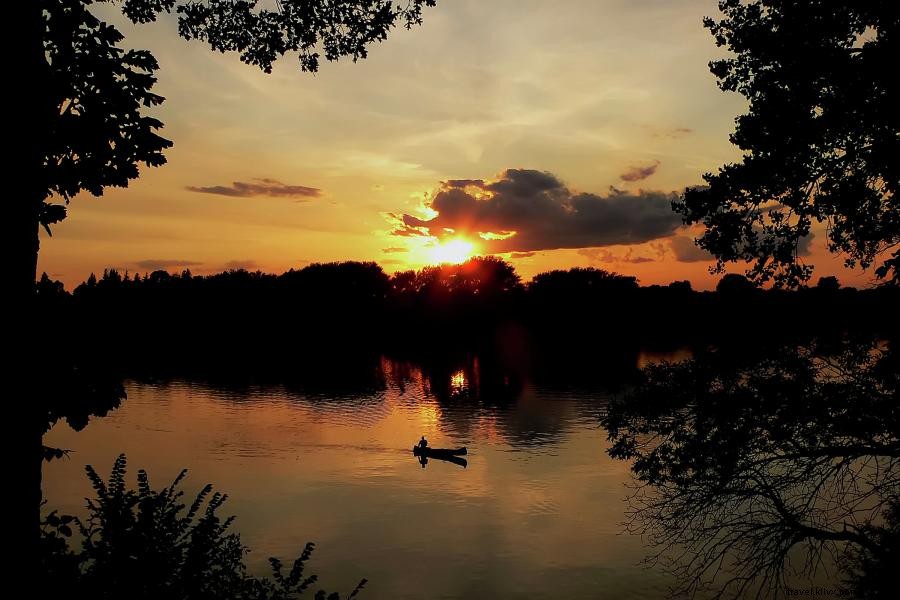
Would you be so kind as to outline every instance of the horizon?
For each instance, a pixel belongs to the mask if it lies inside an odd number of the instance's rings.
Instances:
[[[593,267],[635,275],[644,286],[688,279],[695,289],[713,289],[720,276],[708,274],[713,260],[691,242],[698,230],[684,227],[666,204],[683,189],[701,183],[701,175],[741,156],[727,138],[746,104],[739,96],[718,90],[707,61],[722,55],[700,19],[717,11],[715,1],[685,0],[665,4],[608,1],[568,7],[458,1],[427,12],[425,26],[393,33],[390,43],[375,45],[365,61],[327,63],[317,75],[300,72],[293,60],[282,61],[269,75],[177,37],[172,15],[162,15],[157,23],[135,26],[124,21],[114,5],[93,8],[125,33],[128,47],[151,50],[160,62],[159,92],[167,100],[154,112],[167,126],[160,133],[175,143],[163,168],[141,170],[141,177],[124,189],[110,189],[99,199],[82,192],[69,207],[70,218],[54,226],[52,240],[42,230],[39,269],[70,287],[105,269],[210,273],[236,268],[277,273],[316,262],[375,261],[388,273],[440,263],[448,245],[469,246],[464,255],[496,255],[513,264],[524,279],[554,269]],[[841,257],[826,252],[824,226],[816,223],[803,260],[816,265],[812,280],[832,274],[848,285],[865,288],[875,280],[871,271],[845,269]],[[504,218],[495,216],[500,205],[513,207]],[[475,201],[475,212],[464,213],[468,199]],[[743,273],[743,263],[728,269]]]
[[[428,268],[444,268],[463,267],[468,263],[482,259],[496,258],[510,265],[524,287],[528,287],[538,276],[558,272],[567,272],[578,269],[601,271],[614,277],[633,278],[638,288],[646,288],[656,286],[666,287],[687,281],[694,292],[715,292],[717,286],[725,276],[744,274],[729,272],[711,275],[712,285],[708,287],[698,288],[688,279],[674,279],[670,281],[644,283],[634,274],[604,269],[590,265],[540,271],[526,277],[520,274],[512,262],[501,257],[490,255],[473,255],[468,257],[464,261],[427,264],[421,267],[402,270],[389,270],[376,261],[331,261],[311,262],[279,272],[268,271],[255,267],[234,266],[217,271],[209,271],[195,272],[189,267],[178,270],[173,269],[133,270],[110,267],[98,272],[90,272],[87,277],[73,285],[54,279],[46,272],[41,273],[52,280],[62,282],[67,293],[71,293],[78,287],[87,283],[91,276],[100,281],[108,272],[116,272],[124,279],[135,281],[138,277],[145,279],[157,272],[164,272],[173,277],[181,277],[186,273],[193,277],[212,277],[242,272],[274,277],[280,277],[292,272],[299,272],[311,267],[353,264],[376,264],[389,279],[408,271],[418,273]],[[877,284],[857,286],[848,283],[835,276],[824,275],[812,279],[805,285],[792,289],[780,290],[791,292],[816,287],[822,279],[834,277],[841,289],[852,289],[865,290],[881,287]],[[772,285],[758,287],[762,290],[774,290]]]

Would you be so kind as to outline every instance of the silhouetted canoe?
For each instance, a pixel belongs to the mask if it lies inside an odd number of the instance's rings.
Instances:
[[[454,449],[433,448],[429,447],[422,448],[416,445],[413,449],[413,453],[418,456],[423,456],[437,458],[455,457],[467,455],[467,448],[465,447]]]

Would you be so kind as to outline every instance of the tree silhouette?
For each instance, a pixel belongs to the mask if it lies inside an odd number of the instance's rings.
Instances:
[[[81,191],[100,196],[107,187],[124,187],[139,174],[139,165],[158,166],[166,162],[162,152],[172,144],[157,133],[163,124],[145,112],[164,100],[152,91],[158,66],[150,52],[120,47],[124,37],[115,27],[97,18],[90,10],[93,0],[33,0],[10,3],[8,17],[18,41],[9,80],[16,82],[16,93],[9,94],[10,110],[16,121],[8,160],[12,201],[5,227],[12,265],[7,294],[14,352],[10,370],[29,386],[48,375],[35,366],[62,315],[41,313],[36,306],[35,276],[39,249],[39,230],[65,219],[67,203]],[[212,50],[238,53],[241,60],[270,73],[274,60],[296,51],[302,71],[317,71],[322,57],[328,60],[366,58],[368,44],[385,40],[390,29],[399,24],[409,27],[420,23],[423,7],[435,5],[435,0],[277,0],[274,10],[260,8],[258,0],[105,0],[118,7],[134,24],[154,21],[160,13],[176,12],[180,37],[207,43]],[[14,403],[12,419],[22,425],[16,433],[25,451],[12,467],[14,478],[31,491],[16,498],[21,503],[12,536],[22,551],[15,554],[23,569],[33,568],[39,519],[41,435],[46,428],[47,399],[32,389],[26,402]],[[63,356],[66,365],[57,370],[69,373],[78,356]]]
[[[899,381],[896,355],[873,344],[846,344],[832,352],[814,347],[790,348],[747,363],[716,355],[683,363],[650,367],[632,393],[611,405],[603,421],[612,442],[611,456],[632,461],[637,488],[630,500],[630,528],[647,536],[658,552],[650,560],[676,574],[679,592],[692,596],[711,587],[717,597],[778,597],[784,594],[791,575],[810,576],[830,561],[864,597],[888,597],[893,583],[885,576],[898,552],[897,510],[900,506],[900,413],[896,401]]]
[[[82,190],[99,197],[108,186],[124,187],[139,174],[138,165],[158,166],[166,162],[162,152],[172,144],[156,133],[163,123],[145,114],[145,110],[161,103],[164,98],[151,92],[158,64],[150,52],[120,48],[124,37],[115,27],[98,19],[90,10],[93,0],[38,0],[17,4],[10,18],[21,26],[26,42],[19,64],[31,83],[16,96],[19,122],[28,132],[27,145],[13,160],[22,181],[15,186],[14,255],[17,294],[28,296],[33,286],[37,259],[39,224],[46,228],[66,217],[65,205]],[[154,22],[160,13],[178,13],[178,34],[185,39],[206,42],[212,50],[239,53],[240,60],[270,73],[274,62],[286,53],[297,52],[302,71],[317,71],[322,57],[331,62],[347,56],[355,61],[366,57],[368,44],[385,40],[390,29],[401,23],[408,28],[420,23],[423,7],[435,5],[435,0],[411,0],[399,4],[393,0],[278,0],[275,10],[260,9],[257,0],[207,0],[203,2],[174,0],[106,0],[121,7],[123,14],[134,23]],[[51,198],[63,200],[63,204],[50,203]]]
[[[488,256],[472,258],[461,264],[447,264],[425,267],[415,275],[415,291],[436,303],[446,297],[472,297],[489,298],[498,296],[521,288],[520,278],[511,265],[500,258]]]
[[[756,286],[744,276],[739,274],[730,273],[723,276],[717,284],[716,291],[724,296],[731,297],[735,297],[746,296],[752,294],[757,290]]]
[[[40,597],[74,596],[80,598],[97,598],[247,600],[287,600],[297,598],[314,585],[318,577],[304,573],[315,545],[309,542],[289,570],[284,570],[281,561],[270,557],[273,578],[258,578],[247,575],[244,557],[248,550],[241,542],[239,535],[229,530],[234,517],[222,517],[219,513],[228,496],[207,485],[187,504],[180,486],[187,473],[184,469],[170,485],[158,490],[152,489],[148,474],[143,469],[137,473],[137,489],[131,489],[126,480],[127,466],[125,455],[120,455],[115,461],[108,480],[104,481],[91,466],[85,467],[96,496],[87,500],[87,519],[50,512],[42,522],[41,549],[42,576],[37,585]],[[314,597],[319,600],[340,600],[340,595],[319,590]],[[347,597],[354,598],[367,582],[363,579]],[[80,540],[80,551],[73,542]]]
[[[689,224],[702,223],[706,228],[697,243],[715,255],[720,273],[726,262],[744,261],[751,264],[747,273],[754,281],[793,286],[810,278],[812,268],[798,259],[798,244],[816,222],[826,224],[828,250],[844,255],[847,266],[869,267],[881,260],[875,275],[897,284],[900,276],[900,205],[896,198],[900,176],[900,117],[894,107],[900,104],[900,89],[894,74],[900,28],[900,7],[896,2],[877,0],[826,2],[796,2],[789,0],[720,0],[721,20],[704,19],[717,44],[732,51],[735,56],[714,61],[709,65],[722,90],[740,93],[749,101],[749,112],[737,118],[731,141],[743,151],[742,161],[705,175],[707,187],[690,189],[673,205]]]
[[[278,275],[238,270],[209,275],[157,271],[139,276],[108,270],[99,277],[91,276],[69,295],[48,278],[41,284],[42,313],[63,315],[68,336],[96,349],[124,372],[142,364],[142,371],[175,369],[185,376],[209,372],[269,370],[274,376],[289,363],[315,366],[319,373],[338,356],[343,363],[353,354],[364,363],[381,354],[395,352],[419,358],[426,350],[496,351],[496,345],[528,347],[546,359],[571,362],[587,350],[624,344],[635,351],[648,346],[671,349],[689,344],[770,345],[774,342],[848,332],[891,336],[897,329],[897,320],[891,318],[900,288],[885,286],[863,290],[819,286],[792,291],[759,289],[739,273],[723,275],[716,292],[696,291],[685,284],[639,286],[635,277],[582,268],[540,274],[523,284],[512,266],[496,258],[477,258],[458,265],[442,265],[387,275],[377,264],[356,262],[313,264]],[[121,325],[137,315],[151,315],[168,327],[137,337],[121,337]],[[752,325],[740,317],[750,310],[766,315],[765,322]],[[287,343],[292,352],[281,352]]]

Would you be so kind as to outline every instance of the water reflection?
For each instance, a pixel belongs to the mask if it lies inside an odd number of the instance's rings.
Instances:
[[[466,468],[468,463],[467,459],[455,456],[428,456],[424,454],[416,455],[416,458],[423,469],[427,466],[430,460],[442,461],[454,464]]]
[[[128,401],[117,411],[76,436],[64,427],[56,427],[49,436],[56,445],[77,449],[70,460],[49,464],[45,471],[45,496],[64,512],[79,512],[89,491],[83,477],[83,464],[107,465],[121,452],[127,453],[130,464],[147,469],[156,480],[165,481],[187,465],[202,480],[230,493],[229,511],[239,517],[234,525],[252,551],[247,563],[264,574],[267,556],[288,556],[309,539],[318,543],[313,567],[326,588],[350,589],[360,575],[369,579],[366,598],[478,597],[580,598],[617,597],[634,592],[650,598],[661,596],[667,583],[663,576],[645,576],[636,564],[642,553],[639,539],[621,537],[623,484],[629,478],[627,467],[604,456],[606,445],[597,417],[601,394],[559,392],[495,375],[483,361],[467,361],[443,369],[389,361],[383,363],[384,388],[365,395],[347,394],[341,400],[294,386],[245,384],[235,389],[223,384],[128,382]],[[411,459],[410,446],[424,434],[434,447],[469,447],[467,467],[430,458],[425,469]],[[433,388],[449,390],[452,374],[464,371],[466,390],[447,395],[432,393]],[[517,392],[494,392],[498,386],[516,386]]]
[[[887,349],[869,344],[848,344],[835,348],[791,348],[746,361],[716,353],[675,365],[648,368],[641,383],[623,400],[612,403],[604,420],[613,444],[610,455],[631,462],[638,486],[629,502],[630,530],[645,536],[653,547],[651,562],[674,575],[678,592],[690,597],[707,590],[719,597],[777,597],[812,584],[855,592],[858,597],[878,597],[891,586],[887,576],[900,551],[900,406],[897,401],[898,370],[895,358]]]
[[[529,374],[482,355],[438,356],[418,362],[369,358],[349,366],[345,379],[326,369],[311,379],[297,375],[274,381],[130,381],[125,405],[78,435],[60,424],[47,435],[48,445],[76,449],[70,460],[52,462],[45,469],[45,495],[62,512],[78,512],[90,491],[80,472],[84,463],[107,464],[121,452],[163,481],[187,466],[228,493],[244,542],[254,550],[249,564],[263,572],[267,556],[287,556],[308,539],[318,542],[316,569],[329,588],[351,588],[360,574],[370,580],[366,598],[531,598],[664,597],[672,584],[687,595],[709,588],[727,595],[784,593],[786,586],[868,581],[896,554],[897,462],[900,456],[896,363],[868,349],[845,348],[744,356],[682,352],[586,354],[572,364],[588,370],[563,382],[538,366]],[[424,434],[435,448],[468,446],[471,458],[410,457],[410,446]],[[631,385],[634,363],[650,366],[646,378]],[[638,565],[649,552],[659,560],[649,572]],[[625,504],[626,487],[637,482],[637,493]],[[652,366],[661,359],[682,360],[678,365]],[[676,548],[693,561],[670,560]],[[629,523],[631,534],[622,535],[622,522]],[[831,573],[809,567],[833,565]],[[730,572],[734,579],[710,577]]]

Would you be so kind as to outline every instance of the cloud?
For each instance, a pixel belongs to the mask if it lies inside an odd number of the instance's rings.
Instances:
[[[678,235],[670,239],[671,249],[677,261],[682,262],[698,262],[715,261],[715,256],[696,245],[691,237],[683,235]],[[812,232],[806,236],[800,238],[797,247],[798,255],[803,256],[809,256],[811,249],[811,243],[815,236]]]
[[[258,196],[304,198],[320,197],[321,189],[299,185],[288,185],[274,179],[264,178],[254,178],[251,183],[239,181],[235,181],[229,186],[216,185],[212,186],[186,186],[187,190],[195,192],[234,197],[249,197]]]
[[[248,259],[249,260],[234,260],[227,262],[224,266],[226,270],[243,270],[250,271],[254,270],[258,268],[258,264],[256,261]]]
[[[533,251],[528,251],[526,252],[512,252],[508,255],[510,259],[517,259],[526,258],[534,256],[537,253]]]
[[[444,186],[450,188],[458,188],[463,189],[470,186],[480,187],[484,185],[484,181],[480,179],[453,179],[442,182]]]
[[[491,182],[476,179],[444,181],[431,200],[429,208],[437,214],[432,218],[423,219],[410,214],[388,215],[395,223],[394,236],[431,236],[441,238],[460,236],[477,239],[480,247],[485,253],[500,253],[637,244],[672,235],[681,224],[681,218],[671,210],[671,202],[678,196],[673,193],[639,191],[635,193],[612,189],[607,196],[572,192],[550,173],[533,170],[508,169]]]
[[[396,259],[382,259],[378,261],[380,264],[391,265],[402,264],[405,262],[404,261]]]
[[[693,238],[682,235],[678,235],[670,239],[671,249],[677,261],[686,263],[712,261],[716,259],[713,255],[695,244]]]
[[[387,247],[389,248],[384,248],[383,247],[382,252],[387,253],[403,253],[408,252],[408,249],[403,247]]]
[[[693,128],[681,127],[666,129],[653,132],[652,137],[663,137],[673,139],[679,139],[694,132]]]
[[[198,266],[202,265],[204,263],[190,260],[174,259],[146,259],[133,263],[139,268],[151,270],[164,270],[172,268]]]
[[[800,256],[809,256],[811,252],[811,243],[815,236],[811,231],[809,234],[803,237],[798,240],[798,247],[797,251]]]
[[[651,164],[643,166],[632,166],[624,173],[620,175],[620,179],[627,182],[631,182],[640,181],[648,178],[655,173],[660,165],[660,161],[656,160]]]
[[[622,256],[604,248],[584,248],[578,250],[577,254],[587,257],[591,263],[598,263],[602,264],[615,263],[622,263],[639,264],[653,262],[656,260],[645,256],[635,256],[633,250],[628,248]]]

